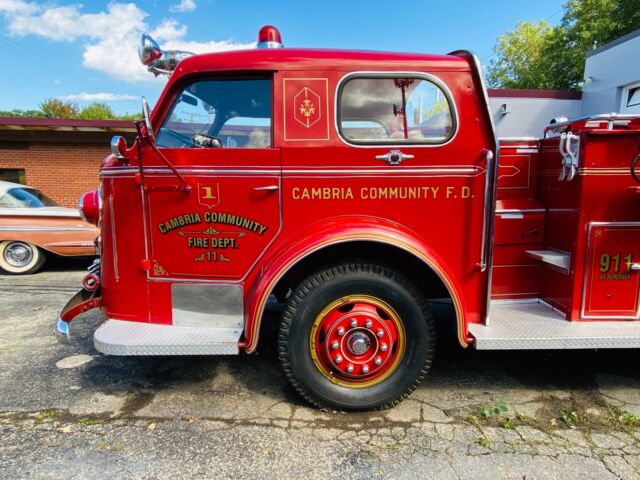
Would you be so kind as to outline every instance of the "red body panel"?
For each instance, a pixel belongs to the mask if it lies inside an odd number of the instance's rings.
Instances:
[[[467,344],[467,324],[484,321],[488,288],[495,299],[542,298],[574,320],[589,317],[614,295],[629,312],[637,314],[637,271],[628,272],[632,281],[604,279],[589,285],[587,315],[581,315],[585,260],[609,251],[632,251],[632,262],[639,261],[635,229],[616,230],[588,246],[590,222],[637,222],[637,194],[627,168],[637,151],[638,130],[597,130],[583,122],[574,126],[581,139],[580,170],[573,181],[557,181],[562,161],[556,137],[532,141],[503,142],[498,176],[492,286],[488,285],[489,272],[480,270],[483,242],[487,151],[496,148],[479,80],[466,57],[307,50],[275,49],[193,56],[179,63],[151,116],[156,129],[185,85],[197,79],[263,77],[272,78],[272,147],[256,149],[224,148],[160,149],[165,159],[141,143],[127,152],[128,166],[110,155],[101,167],[104,208],[102,227],[102,308],[107,317],[164,324],[172,324],[172,284],[179,283],[239,284],[244,290],[245,331],[242,346],[250,352],[256,349],[264,307],[277,282],[301,260],[332,245],[364,241],[388,245],[409,253],[438,276],[447,289],[456,311],[460,344]],[[352,72],[413,72],[438,82],[453,101],[455,120],[452,136],[441,145],[353,145],[339,135],[336,108],[340,83]],[[568,274],[538,263],[526,251],[556,248],[571,253],[571,268]],[[396,149],[410,158],[398,166],[385,163],[380,157]],[[588,279],[600,268],[591,261]],[[620,294],[615,285],[625,285]]]
[[[198,56],[183,61],[173,75],[152,116],[156,126],[186,79],[210,77],[223,70],[275,71],[273,78],[273,147],[268,149],[162,149],[167,161],[178,169],[192,188],[190,193],[169,190],[181,182],[150,149],[142,147],[143,176],[138,175],[139,165],[136,148],[129,151],[130,166],[123,167],[111,156],[102,167],[105,217],[115,221],[103,223],[102,287],[103,309],[108,317],[171,324],[171,285],[175,282],[241,283],[245,292],[245,343],[249,351],[255,348],[263,305],[279,277],[299,259],[323,246],[356,240],[379,241],[409,252],[434,270],[452,294],[459,317],[461,343],[466,344],[466,322],[481,322],[485,307],[486,276],[477,269],[481,254],[486,156],[483,152],[493,144],[484,109],[468,62],[460,57],[288,50],[284,51],[257,51]],[[359,70],[368,72],[390,70],[409,71],[429,75],[446,85],[459,113],[455,135],[446,145],[402,145],[401,150],[415,158],[399,166],[390,166],[375,157],[393,149],[389,146],[365,147],[351,146],[339,137],[334,120],[336,88],[343,76]],[[294,105],[301,95],[312,100],[316,108],[312,117],[302,119]],[[212,221],[211,214],[227,213],[250,220],[245,227]],[[214,244],[217,238],[229,239],[224,245]],[[278,190],[255,190],[276,185]],[[145,184],[144,194],[136,182]]]

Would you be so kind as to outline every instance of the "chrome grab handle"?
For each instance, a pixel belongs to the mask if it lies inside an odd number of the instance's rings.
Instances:
[[[562,163],[558,181],[569,181],[573,180],[577,172],[579,151],[579,137],[569,132],[567,133],[562,133],[559,142],[559,151],[562,157]],[[571,147],[572,141],[577,141],[576,151],[574,152]]]
[[[409,154],[405,154],[399,150],[392,150],[387,153],[382,155],[377,155],[375,158],[379,160],[384,160],[390,165],[399,165],[402,161],[412,159],[414,158],[414,155]]]
[[[630,266],[630,270],[635,271],[636,271],[640,270],[640,263],[632,263]]]
[[[486,160],[486,174],[484,198],[484,213],[482,234],[481,259],[479,266],[481,273],[487,270],[492,245],[493,229],[495,213],[496,199],[497,172],[498,168],[494,161],[494,154],[492,150],[485,150]]]
[[[274,191],[279,189],[279,186],[277,185],[267,185],[269,186],[265,186],[255,187],[252,189],[255,191]]]

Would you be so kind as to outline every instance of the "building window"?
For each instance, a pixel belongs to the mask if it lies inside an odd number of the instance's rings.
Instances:
[[[25,175],[25,169],[0,169],[0,181],[6,181],[15,183],[26,184]]]
[[[623,89],[622,96],[621,108],[620,112],[633,114],[640,113],[640,82],[632,85],[628,86]]]
[[[429,79],[418,76],[380,75],[351,76],[340,86],[339,99],[339,129],[342,136],[352,144],[443,144],[452,137],[456,127],[453,102],[441,87]]]

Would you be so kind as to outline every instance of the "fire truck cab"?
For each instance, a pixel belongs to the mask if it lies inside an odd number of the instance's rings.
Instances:
[[[258,49],[198,55],[161,49],[147,34],[142,37],[139,54],[151,72],[170,76],[167,85],[152,112],[143,100],[143,117],[133,146],[116,137],[100,170],[101,188],[82,197],[80,209],[86,219],[100,226],[99,261],[91,267],[80,292],[61,310],[56,332],[67,337],[73,316],[98,306],[106,318],[93,337],[98,351],[114,355],[192,355],[253,353],[258,347],[268,304],[283,303],[277,346],[286,377],[303,397],[316,406],[352,410],[390,407],[405,397],[425,378],[435,351],[435,328],[429,306],[435,300],[451,304],[459,345],[487,349],[639,348],[640,219],[635,165],[639,155],[640,117],[612,115],[549,124],[539,139],[496,139],[479,62],[469,51],[431,55],[282,48],[279,31],[269,25],[260,31]]]

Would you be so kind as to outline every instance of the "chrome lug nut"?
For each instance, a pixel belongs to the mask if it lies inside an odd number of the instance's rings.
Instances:
[[[348,373],[353,373],[354,369],[354,366],[351,364],[349,364],[346,369]]]
[[[345,331],[346,330],[342,327],[339,327],[337,331],[338,335],[342,336],[343,334],[344,336]]]
[[[365,324],[366,328],[370,329],[372,327],[373,323],[371,320],[367,320]]]
[[[358,326],[358,324],[356,319],[352,319],[350,323],[350,326],[354,328]]]
[[[336,364],[340,364],[343,360],[343,357],[341,355],[337,355],[335,358],[335,362]]]
[[[334,340],[331,345],[331,348],[334,349],[334,350],[339,348],[339,342],[336,340]]]
[[[376,334],[378,337],[382,337],[384,334],[384,333],[382,329],[378,329],[376,333]]]
[[[362,368],[362,372],[363,374],[367,374],[369,371],[369,367],[366,365],[365,364]]]
[[[376,365],[380,365],[382,362],[382,361],[381,357],[376,357],[374,361],[374,362]]]
[[[382,343],[380,346],[380,350],[383,352],[386,352],[388,348],[387,344],[386,343]]]

